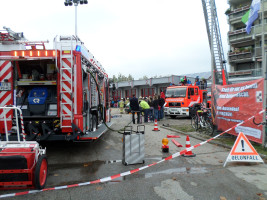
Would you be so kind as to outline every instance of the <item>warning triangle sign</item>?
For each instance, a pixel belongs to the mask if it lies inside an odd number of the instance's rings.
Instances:
[[[245,135],[241,132],[240,132],[238,136],[230,153],[230,155],[258,155],[258,154]]]
[[[255,149],[251,144],[245,135],[241,132],[240,132],[225,162],[224,166],[225,166],[227,162],[262,162],[263,164],[263,161]]]

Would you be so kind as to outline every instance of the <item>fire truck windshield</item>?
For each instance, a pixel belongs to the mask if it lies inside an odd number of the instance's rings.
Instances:
[[[178,97],[186,97],[186,89],[188,88],[184,87],[182,88],[168,88],[166,92],[166,97],[173,97],[171,98]]]

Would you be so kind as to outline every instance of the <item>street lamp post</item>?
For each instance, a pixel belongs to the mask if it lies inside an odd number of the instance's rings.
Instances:
[[[264,80],[264,84],[263,107],[264,112],[263,115],[263,121],[266,121],[266,108],[267,90],[267,85],[266,87],[267,81],[267,76],[266,65],[265,48],[265,37],[264,20],[264,0],[261,1],[262,9],[262,14],[261,18],[262,26],[261,43],[262,49],[262,69]],[[266,145],[266,126],[267,125],[263,124],[263,130],[262,145],[265,149]]]
[[[74,3],[75,9],[75,35],[77,38],[77,8],[78,4],[84,5],[82,4],[88,4],[88,1],[86,0],[65,0],[64,5],[67,6],[72,6]]]

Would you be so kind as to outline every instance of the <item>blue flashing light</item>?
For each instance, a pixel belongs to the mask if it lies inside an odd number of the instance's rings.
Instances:
[[[81,46],[80,45],[76,45],[76,50],[77,52],[81,52]]]
[[[182,102],[182,105],[184,105],[184,102]]]

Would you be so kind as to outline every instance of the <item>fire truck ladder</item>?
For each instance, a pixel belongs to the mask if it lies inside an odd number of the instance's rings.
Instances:
[[[24,36],[23,32],[15,32],[13,31],[9,28],[4,26],[3,29],[6,29],[2,31],[0,29],[0,41],[17,41],[22,40],[20,41],[24,41],[27,39]]]
[[[216,9],[215,0],[202,0],[202,4],[203,8],[207,31],[212,60],[212,65],[213,81],[217,84],[223,84],[223,85],[227,84],[227,78],[226,61],[224,57],[224,53],[222,45],[221,37],[218,18]]]
[[[57,47],[59,50],[60,54],[59,59],[60,57],[60,69],[59,67],[60,73],[60,98],[61,96],[60,103],[60,120],[61,128],[72,128],[71,124],[73,123],[73,65],[73,38],[72,37],[68,38],[71,42],[61,42],[57,43]],[[64,125],[63,120],[65,121],[69,121],[71,122],[66,124],[68,125]],[[62,52],[66,51],[70,52],[69,54],[65,54]],[[69,64],[65,63],[69,61],[70,61]]]

